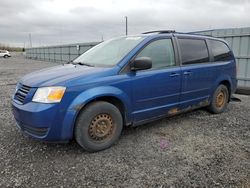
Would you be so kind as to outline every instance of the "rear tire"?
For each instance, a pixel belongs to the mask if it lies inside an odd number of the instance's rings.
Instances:
[[[106,149],[113,145],[118,139],[121,133],[123,126],[123,121],[121,113],[117,107],[107,102],[101,101],[97,101],[99,102],[94,102],[88,105],[79,115],[76,122],[74,134],[75,134],[75,138],[77,142],[81,147],[90,152],[94,152]]]
[[[214,92],[212,98],[211,102],[208,108],[209,111],[215,114],[218,114],[224,112],[228,104],[229,98],[229,93],[228,88],[224,85],[219,85]]]

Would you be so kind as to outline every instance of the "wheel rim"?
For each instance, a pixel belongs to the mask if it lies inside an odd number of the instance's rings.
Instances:
[[[216,99],[216,107],[221,108],[223,107],[226,101],[226,95],[224,91],[220,91],[217,96]]]
[[[95,141],[102,141],[106,140],[111,137],[114,131],[113,131],[114,129],[112,117],[108,114],[100,114],[96,116],[95,116],[92,120],[89,127],[89,130],[88,130],[90,138]]]

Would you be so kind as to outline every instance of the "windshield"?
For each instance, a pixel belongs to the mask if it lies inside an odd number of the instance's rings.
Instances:
[[[129,52],[138,44],[145,38],[143,37],[119,37],[121,38],[112,39],[101,43],[87,51],[73,61],[73,63],[80,63],[89,65],[94,66],[113,66],[116,64],[126,56],[128,52]]]

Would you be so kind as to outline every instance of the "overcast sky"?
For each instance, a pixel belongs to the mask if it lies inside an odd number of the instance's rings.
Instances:
[[[204,30],[218,28],[243,27],[250,27],[250,0],[87,0],[14,0],[0,0],[0,43],[7,43],[11,45],[29,46],[29,32],[31,35],[33,46],[72,43],[82,42],[101,41],[103,35],[104,40],[125,34],[125,16],[128,16],[128,26],[129,34],[136,34],[151,30],[168,29],[173,29],[179,31],[185,31]]]

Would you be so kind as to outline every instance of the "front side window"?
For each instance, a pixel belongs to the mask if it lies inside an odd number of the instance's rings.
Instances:
[[[226,44],[220,41],[212,40],[210,40],[210,42],[212,53],[214,57],[214,61],[227,61],[233,59],[233,58],[232,54],[230,50]]]
[[[152,67],[153,69],[158,68],[166,67],[170,66],[174,66],[175,64],[174,52],[172,43],[171,39],[160,39],[162,40],[157,40],[147,45],[137,56],[138,57],[147,57],[151,58],[152,62]]]
[[[134,36],[136,37],[130,36],[132,37],[122,37],[114,39],[109,40],[101,43],[87,51],[73,61],[73,63],[85,63],[94,66],[112,66],[116,65],[120,61],[134,48],[144,39],[144,37],[140,37]]]
[[[209,62],[209,56],[207,46],[205,40],[195,39],[178,39],[181,51],[182,64],[184,65],[187,64],[191,64],[204,63]]]

